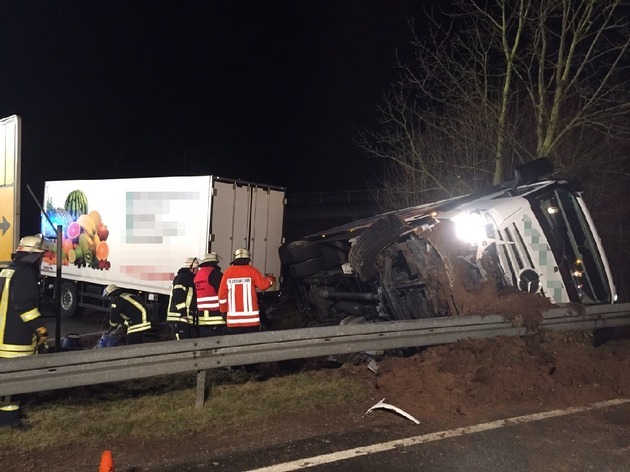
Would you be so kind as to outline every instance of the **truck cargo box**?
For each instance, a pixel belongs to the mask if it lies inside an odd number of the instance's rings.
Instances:
[[[88,300],[87,295],[97,298],[105,285],[112,284],[142,292],[150,301],[170,295],[171,282],[184,260],[189,257],[202,257],[206,252],[215,251],[220,255],[222,269],[227,267],[235,250],[242,247],[249,249],[252,255],[252,264],[262,272],[280,275],[278,248],[282,243],[285,194],[284,188],[216,177],[210,175],[116,179],[57,181],[45,182],[44,209],[55,226],[61,225],[63,234],[61,255],[63,284],[62,293],[62,311],[66,316],[80,312],[76,308],[99,305]],[[40,273],[45,277],[55,277],[58,254],[54,251],[45,254]],[[53,238],[57,233],[42,216],[42,234]]]

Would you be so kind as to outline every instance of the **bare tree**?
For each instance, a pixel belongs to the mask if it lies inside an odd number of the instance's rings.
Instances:
[[[628,141],[627,121],[630,103],[624,74],[628,73],[628,7],[623,0],[457,0],[455,9],[445,17],[431,15],[432,24],[423,36],[413,35],[414,57],[398,59],[400,78],[386,95],[379,111],[380,128],[361,133],[358,142],[370,156],[382,158],[392,165],[383,183],[407,202],[420,202],[440,195],[447,196],[476,188],[490,182],[499,183],[513,165],[541,156],[552,157],[560,168],[570,168],[573,174],[592,175],[593,170],[605,178],[609,161],[600,156],[612,156],[615,146]],[[600,146],[611,146],[606,153]]]
[[[536,118],[537,155],[542,156],[553,156],[562,142],[570,136],[573,131],[580,133],[586,128],[625,140],[629,137],[626,119],[630,110],[626,80],[628,69],[628,49],[630,42],[627,7],[621,0],[583,0],[579,1],[563,0],[547,0],[540,3],[529,20],[531,26],[529,30],[530,42],[519,68],[520,77],[531,99]]]

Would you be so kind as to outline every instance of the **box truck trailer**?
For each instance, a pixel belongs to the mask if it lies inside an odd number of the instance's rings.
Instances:
[[[61,226],[62,236],[61,253],[56,249],[45,254],[41,267],[42,287],[49,294],[54,294],[57,260],[61,260],[61,311],[63,316],[78,316],[84,308],[108,309],[102,297],[103,288],[110,284],[137,291],[145,298],[155,316],[165,316],[172,280],[184,261],[190,257],[203,257],[205,253],[215,251],[221,259],[221,265],[225,270],[236,248],[248,248],[252,255],[252,264],[264,273],[272,273],[280,277],[278,248],[283,242],[285,188],[206,175],[92,180],[50,181],[45,183],[43,208],[48,218],[42,215],[41,230],[46,237],[55,237],[57,225]]]

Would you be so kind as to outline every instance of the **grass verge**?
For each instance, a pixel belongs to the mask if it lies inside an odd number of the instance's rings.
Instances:
[[[17,431],[9,428],[0,428],[0,453],[20,454],[58,446],[80,448],[111,439],[124,437],[130,440],[148,441],[177,436],[188,436],[210,428],[216,434],[233,429],[263,422],[268,418],[332,404],[351,405],[366,399],[367,392],[359,383],[348,376],[331,374],[329,370],[301,372],[260,381],[250,379],[234,381],[234,373],[223,379],[214,370],[209,383],[210,392],[203,410],[195,409],[195,376],[170,376],[45,393],[29,396],[23,403],[29,429]]]

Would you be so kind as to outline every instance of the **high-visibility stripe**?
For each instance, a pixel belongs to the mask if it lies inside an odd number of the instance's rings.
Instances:
[[[10,279],[10,275],[3,284],[4,286],[2,292],[0,295],[0,320],[3,322],[0,322],[0,342],[4,339],[4,335],[6,323],[5,321],[6,319],[8,308],[9,291]],[[1,273],[4,278],[4,273],[8,271],[7,269],[1,271]],[[15,271],[10,271],[11,275]]]
[[[26,312],[21,314],[20,316],[21,318],[25,323],[33,320],[41,316],[41,314],[38,308],[36,307]]]
[[[230,327],[254,326],[258,326],[260,323],[260,318],[256,317],[236,318],[228,316],[227,321],[227,326]]]
[[[140,324],[144,324],[148,323],[147,314],[145,307],[140,303],[133,299],[129,294],[124,293],[120,296],[129,302],[133,305],[141,312],[142,316],[142,320]]]
[[[255,293],[252,286],[252,281],[250,277],[241,277],[227,280],[228,292],[228,310],[226,318],[228,327],[258,326],[260,323],[259,311],[253,307],[256,307],[251,293]]]
[[[181,316],[178,312],[172,313],[174,312],[168,312],[166,320],[169,322],[174,322],[189,323],[188,318],[187,316]]]
[[[145,322],[147,323],[143,323],[136,325],[136,324],[128,326],[127,330],[127,334],[129,334],[143,331],[147,330],[151,328],[151,323],[149,322]]]
[[[10,358],[26,356],[35,354],[35,350],[37,345],[36,338],[37,337],[33,337],[33,341],[31,345],[23,345],[3,344],[5,343],[0,344],[0,358]]]
[[[204,312],[199,312],[198,323],[199,326],[207,326],[222,325],[227,324],[221,315],[210,315],[208,311],[202,311]]]
[[[197,297],[197,306],[199,310],[218,310],[219,306],[219,301],[218,296],[210,296],[206,297]]]

